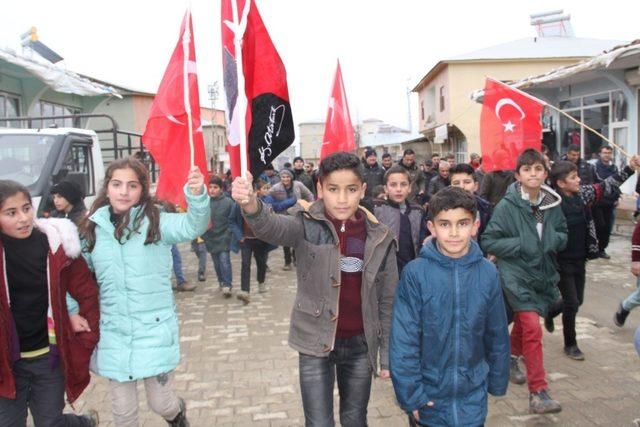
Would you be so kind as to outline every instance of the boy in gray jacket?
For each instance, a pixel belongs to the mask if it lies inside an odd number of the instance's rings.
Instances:
[[[340,420],[342,425],[355,426],[367,426],[367,408],[371,387],[372,374],[377,372],[378,354],[381,366],[380,377],[389,378],[388,363],[388,341],[393,300],[398,278],[393,234],[369,212],[358,206],[365,193],[360,160],[354,155],[339,151],[321,161],[318,193],[320,200],[310,204],[301,201],[289,210],[290,215],[277,215],[256,198],[251,188],[251,176],[236,179],[233,184],[232,196],[242,208],[244,217],[259,238],[272,244],[295,247],[298,259],[297,277],[298,287],[290,322],[289,345],[299,352],[300,382],[306,425],[333,426],[333,393],[336,377],[340,394]]]

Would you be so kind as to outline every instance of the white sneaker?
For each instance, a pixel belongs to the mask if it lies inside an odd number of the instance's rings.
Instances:
[[[225,298],[230,298],[232,295],[231,288],[229,287],[223,287],[222,290],[222,292]]]
[[[258,285],[258,289],[259,293],[265,293],[267,292],[267,288],[265,283],[259,283]]]
[[[250,296],[248,292],[244,291],[239,291],[236,295],[237,299],[240,300],[246,305],[250,303]]]

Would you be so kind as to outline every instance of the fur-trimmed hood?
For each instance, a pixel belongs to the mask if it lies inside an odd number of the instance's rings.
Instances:
[[[65,218],[39,218],[34,221],[35,227],[46,235],[52,253],[56,253],[61,245],[67,257],[74,259],[78,257],[81,253],[81,245],[77,227],[73,222]]]

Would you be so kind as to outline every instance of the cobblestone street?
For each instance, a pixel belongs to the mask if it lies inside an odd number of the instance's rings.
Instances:
[[[271,252],[269,263],[272,271],[267,274],[268,292],[262,295],[252,288],[251,302],[247,307],[235,298],[225,300],[219,291],[212,264],[209,260],[206,283],[200,283],[195,293],[175,293],[180,316],[182,361],[175,374],[176,389],[187,400],[188,414],[192,426],[303,426],[303,418],[298,382],[298,355],[287,346],[289,315],[295,292],[295,271],[282,271],[282,249]],[[507,397],[490,400],[488,426],[533,426],[544,425],[579,426],[634,426],[633,420],[640,417],[640,363],[633,347],[633,332],[640,319],[640,312],[632,312],[624,329],[613,326],[612,316],[619,300],[635,288],[635,280],[629,271],[630,238],[614,237],[609,250],[611,261],[598,260],[589,264],[586,296],[578,322],[578,341],[587,358],[584,362],[571,361],[562,353],[561,317],[556,318],[556,333],[545,333],[545,363],[552,396],[563,404],[563,412],[554,416],[528,416],[527,387],[510,385]],[[397,406],[390,381],[375,379],[369,409],[369,425],[390,427],[406,425],[406,419]],[[102,426],[112,426],[107,380],[95,377],[75,406],[79,412],[93,407],[100,412]],[[139,387],[140,425],[161,427],[167,424],[148,410],[143,389]],[[186,278],[195,282],[197,261],[187,245],[181,245]],[[239,286],[239,256],[234,254],[234,292]]]

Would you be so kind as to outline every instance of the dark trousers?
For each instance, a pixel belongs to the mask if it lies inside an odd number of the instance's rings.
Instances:
[[[310,427],[334,427],[333,397],[334,383],[337,378],[340,401],[340,424],[345,427],[362,427],[367,426],[367,408],[371,391],[372,373],[368,359],[368,350],[364,334],[348,339],[336,339],[334,350],[330,352],[328,357],[319,357],[311,356],[300,353],[299,362],[300,383],[305,419],[305,426]]]
[[[289,265],[293,263],[295,263],[295,251],[290,247],[283,247],[285,263],[285,265]]]
[[[65,388],[63,375],[59,366],[51,368],[49,354],[29,359],[21,359],[14,363],[13,370],[16,386],[16,399],[14,400],[0,397],[0,426],[10,426],[15,427],[26,426],[27,414],[27,407],[30,410],[36,427],[80,427],[91,426],[88,418],[72,414],[62,414],[65,405],[64,398]]]
[[[264,283],[266,274],[267,264],[267,254],[268,244],[262,240],[256,239],[246,239],[241,245],[241,290],[250,293],[250,283],[251,261],[252,254],[255,259],[257,267],[257,283]]]
[[[613,227],[613,223],[615,218],[614,213],[615,206],[603,206],[597,205],[592,209],[592,213],[595,225],[600,252],[605,251],[608,246],[611,232]]]
[[[564,343],[566,347],[577,345],[576,339],[575,320],[579,308],[582,304],[584,299],[585,279],[585,260],[578,260],[576,261],[568,261],[560,263],[560,279],[558,286],[562,296],[562,300],[556,302],[549,312],[550,317],[555,317],[562,312]]]

